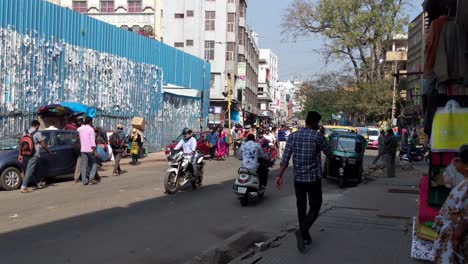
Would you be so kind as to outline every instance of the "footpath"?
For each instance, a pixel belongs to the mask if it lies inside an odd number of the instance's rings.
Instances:
[[[257,254],[253,258],[235,261],[231,263],[279,264],[320,263],[370,263],[418,263],[410,257],[412,221],[412,217],[416,214],[419,184],[419,180],[425,168],[419,165],[418,168],[397,169],[397,178],[385,178],[382,171],[375,171],[369,175],[364,183],[356,187],[349,187],[342,196],[323,207],[319,218],[311,229],[312,245],[308,246],[305,253],[298,252],[294,233],[291,227],[287,236],[272,242],[269,249]]]

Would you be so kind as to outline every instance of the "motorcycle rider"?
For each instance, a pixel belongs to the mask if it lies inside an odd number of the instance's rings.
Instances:
[[[259,144],[260,144],[262,148],[268,148],[270,145],[271,141],[264,136],[265,132],[263,129],[259,129],[258,132],[258,140],[257,140]]]
[[[247,136],[246,142],[242,144],[239,150],[239,158],[242,162],[242,167],[246,168],[253,171],[256,171],[259,178],[261,187],[264,188],[266,187],[268,175],[267,173],[269,158],[262,148],[260,144],[255,141],[255,137],[252,133]]]
[[[174,149],[174,150],[178,150],[183,147],[183,152],[188,155],[191,156],[191,161],[193,169],[194,175],[192,176],[197,177],[198,177],[198,168],[197,161],[199,157],[199,155],[196,151],[197,146],[197,142],[196,138],[192,137],[193,130],[192,132],[192,130],[188,128],[184,128],[182,132],[183,138],[179,142]]]
[[[400,143],[401,152],[406,153],[408,158],[410,158],[410,151],[409,138],[409,134],[407,129],[402,129],[402,135]]]

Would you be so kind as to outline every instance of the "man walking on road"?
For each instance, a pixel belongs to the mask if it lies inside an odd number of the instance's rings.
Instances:
[[[294,182],[297,203],[297,207],[299,223],[299,228],[296,232],[297,246],[299,251],[303,252],[305,248],[305,244],[309,244],[312,242],[309,230],[318,217],[322,202],[321,177],[322,173],[321,156],[321,151],[331,158],[332,152],[324,136],[316,130],[319,128],[318,124],[321,118],[319,113],[311,111],[307,113],[306,124],[306,128],[300,130],[290,135],[286,145],[282,159],[280,171],[277,177],[277,188],[281,189],[283,174],[289,163],[291,156],[293,157],[294,175]],[[310,210],[307,214],[307,201],[309,201]]]
[[[28,193],[33,191],[28,188],[28,184],[30,179],[33,174],[36,174],[36,184],[38,189],[42,189],[44,187],[45,183],[41,181],[39,174],[36,172],[36,168],[39,162],[40,156],[40,148],[44,149],[49,155],[51,154],[44,141],[44,138],[38,130],[41,123],[37,120],[33,120],[31,123],[31,128],[27,131],[25,131],[25,135],[30,135],[34,146],[33,155],[29,158],[25,172],[25,176],[22,183],[21,188],[21,193]],[[23,164],[24,158],[21,152],[21,147],[19,152],[18,161]]]
[[[279,158],[282,158],[284,150],[286,143],[286,130],[285,125],[281,125],[281,127],[279,131],[278,132],[279,151]]]
[[[394,133],[392,129],[388,129],[386,134],[384,138],[384,148],[382,156],[383,156],[385,167],[386,173],[386,177],[390,178],[395,177],[395,160],[398,147],[398,140]]]
[[[374,164],[375,165],[382,156],[384,153],[384,142],[385,132],[382,128],[380,131],[380,134],[378,138],[378,154],[374,160],[372,164]]]
[[[121,170],[120,163],[126,142],[126,138],[125,134],[123,130],[123,125],[119,124],[118,124],[114,133],[110,138],[110,144],[113,152],[115,164],[114,162],[113,175],[113,176],[117,176],[121,175],[123,171]]]
[[[84,125],[77,129],[80,137],[81,151],[82,162],[81,171],[82,185],[95,184],[99,183],[95,179],[97,169],[96,156],[97,158],[95,135],[95,131],[92,126],[92,120],[90,117],[86,117],[85,120]],[[91,166],[91,170],[89,176],[89,182],[87,176],[87,172],[88,166]]]

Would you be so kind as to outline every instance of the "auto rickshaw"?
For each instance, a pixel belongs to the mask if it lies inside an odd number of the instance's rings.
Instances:
[[[333,154],[332,158],[327,158],[325,164],[323,172],[323,178],[329,178],[336,179],[340,188],[344,188],[348,181],[352,181],[360,184],[362,181],[364,155],[366,144],[366,140],[362,135],[351,133],[330,133],[329,143],[332,149]]]

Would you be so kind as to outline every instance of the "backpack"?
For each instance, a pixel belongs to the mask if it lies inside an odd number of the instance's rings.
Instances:
[[[117,133],[114,132],[110,137],[109,139],[109,143],[112,149],[117,150],[121,148],[123,143],[120,137]]]
[[[33,137],[37,130],[29,134],[27,130],[24,132],[26,132],[24,136],[20,139],[20,145],[19,143],[20,151],[20,155],[23,156],[30,157],[34,155],[35,153],[35,145]]]

